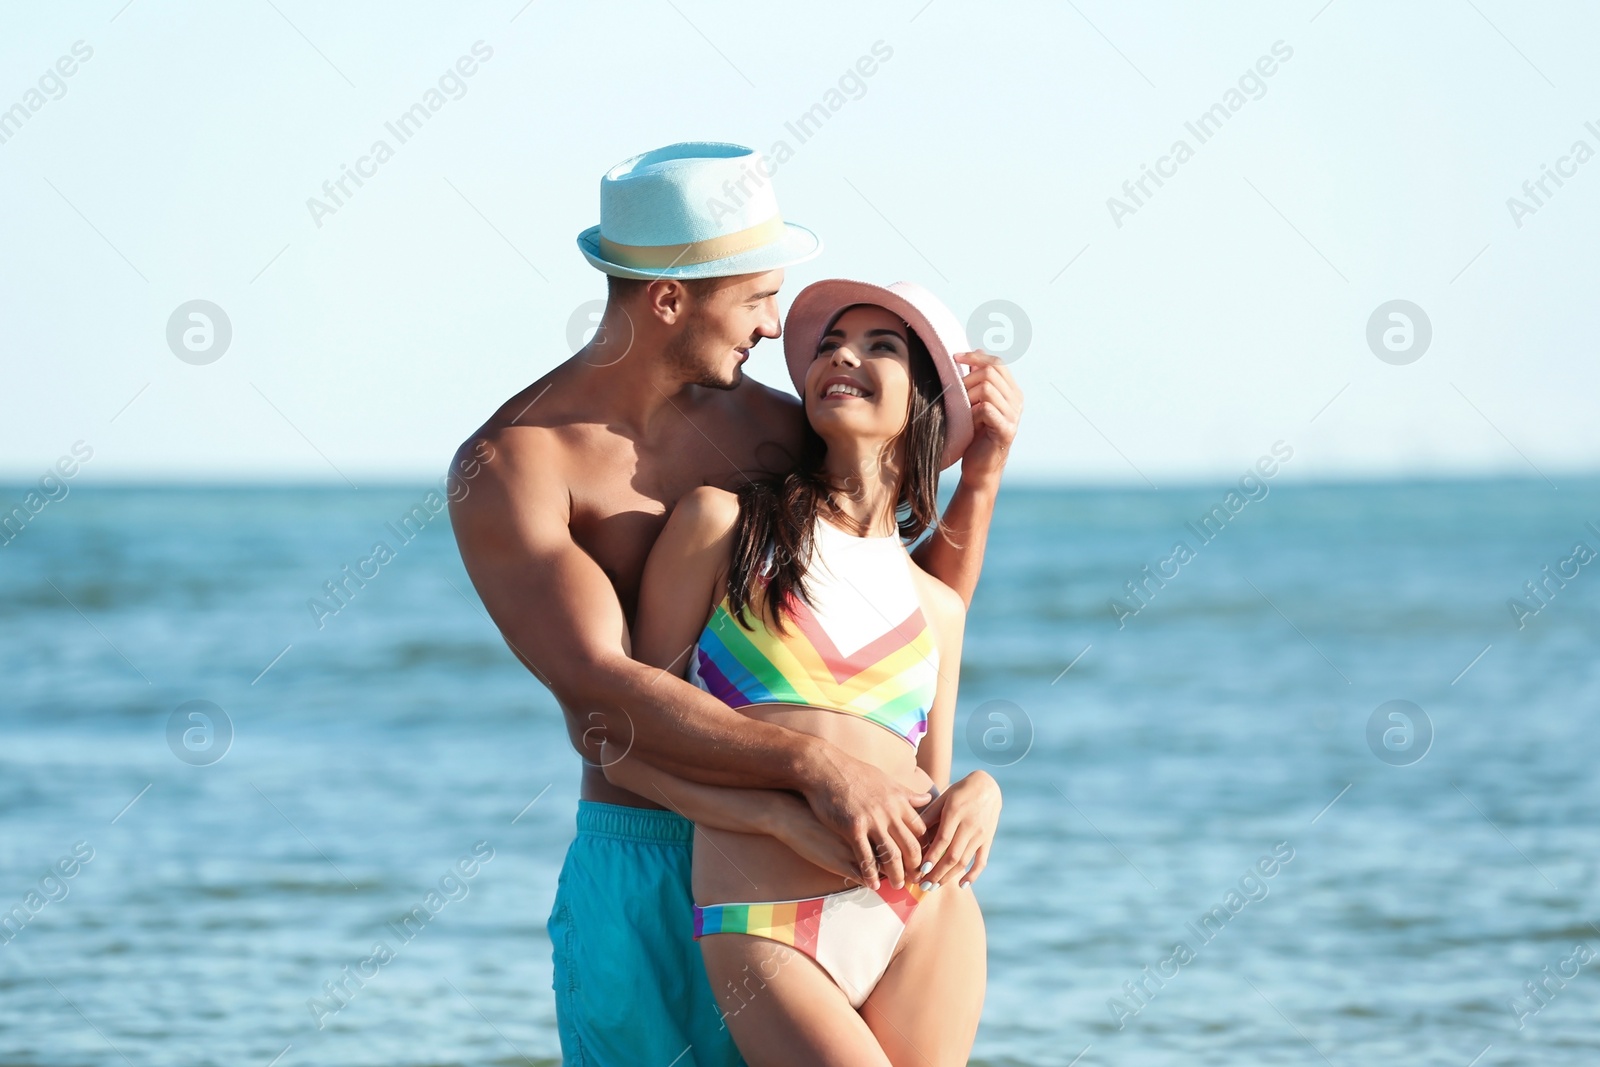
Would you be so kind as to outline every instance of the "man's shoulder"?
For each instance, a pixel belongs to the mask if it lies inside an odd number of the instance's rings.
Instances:
[[[799,420],[804,418],[804,410],[799,398],[792,394],[765,384],[747,375],[739,387],[732,391],[732,395],[740,400],[751,410],[759,415]]]
[[[532,416],[541,392],[541,383],[537,383],[511,398],[458,445],[451,462],[451,479],[458,484],[458,496],[451,499],[458,511],[500,510],[507,506],[522,506],[534,500],[565,498],[567,462],[571,444],[564,436],[562,423]]]
[[[753,445],[763,442],[777,441],[788,451],[793,451],[798,447],[805,421],[804,409],[799,399],[792,394],[772,387],[747,376],[736,388],[720,393],[717,400],[727,424],[740,427],[746,440]]]
[[[454,469],[459,470],[479,463],[501,472],[527,467],[542,467],[547,470],[559,469],[553,465],[566,450],[558,432],[552,426],[526,425],[492,419],[473,431],[458,447],[454,456]]]
[[[528,458],[550,460],[568,448],[562,430],[575,421],[550,394],[555,383],[554,372],[546,375],[504,401],[496,411],[464,441],[457,451],[457,459],[462,458],[464,454],[489,448],[504,452],[513,460]]]

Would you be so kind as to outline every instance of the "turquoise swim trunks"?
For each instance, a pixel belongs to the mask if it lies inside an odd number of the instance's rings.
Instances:
[[[577,835],[567,852],[547,929],[553,946],[555,1003],[564,1064],[568,1067],[743,1067],[743,1062],[721,1018],[693,932],[691,869],[693,824],[672,812],[579,801]]]

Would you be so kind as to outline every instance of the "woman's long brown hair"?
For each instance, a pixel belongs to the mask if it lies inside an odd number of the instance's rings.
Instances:
[[[752,481],[738,491],[739,511],[728,581],[728,594],[732,616],[747,629],[755,628],[746,619],[760,585],[759,574],[770,550],[772,562],[761,597],[762,607],[780,634],[785,632],[783,617],[791,596],[807,602],[805,576],[812,556],[814,523],[822,515],[862,533],[865,527],[851,519],[834,501],[834,494],[849,494],[850,487],[829,484],[824,467],[827,444],[806,419],[801,454],[795,469],[782,478]],[[938,529],[937,493],[941,459],[946,438],[946,418],[942,400],[942,384],[926,346],[912,329],[907,328],[911,390],[908,422],[900,437],[904,442],[904,466],[894,514],[901,539],[911,543],[929,529]]]

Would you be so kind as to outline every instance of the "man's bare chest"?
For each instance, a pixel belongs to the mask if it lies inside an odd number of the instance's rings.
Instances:
[[[754,464],[754,448],[736,458],[723,450],[698,448],[684,442],[673,453],[609,456],[607,462],[590,462],[581,474],[569,477],[571,504],[570,528],[574,541],[597,562],[610,579],[631,625],[646,560],[673,507],[685,494],[705,484],[734,491],[751,479],[769,475]]]

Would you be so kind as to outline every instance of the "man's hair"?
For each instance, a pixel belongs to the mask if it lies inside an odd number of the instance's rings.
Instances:
[[[613,301],[621,302],[633,299],[647,287],[651,280],[627,278],[607,274],[608,298]],[[704,297],[717,288],[723,278],[707,278],[705,279],[679,279],[691,295],[698,299]]]

